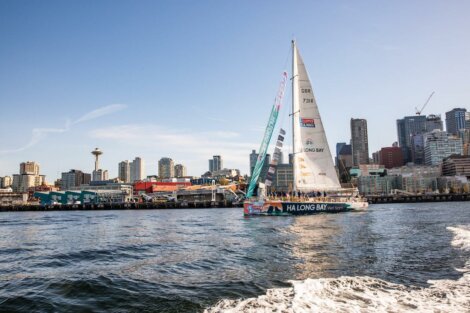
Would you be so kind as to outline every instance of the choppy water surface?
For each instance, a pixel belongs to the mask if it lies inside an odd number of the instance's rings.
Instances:
[[[313,216],[243,218],[241,209],[169,210],[136,211],[28,212],[0,213],[0,311],[37,312],[200,312],[269,312],[274,311],[297,312],[345,310],[382,311],[423,311],[464,312],[470,309],[470,203],[453,203],[374,205],[367,211]]]

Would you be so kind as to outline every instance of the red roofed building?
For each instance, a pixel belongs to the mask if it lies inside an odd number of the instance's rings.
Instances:
[[[177,190],[181,188],[191,186],[191,182],[152,182],[138,181],[133,184],[134,188],[134,194],[137,195],[144,193],[152,193],[156,192],[169,191],[169,192]]]

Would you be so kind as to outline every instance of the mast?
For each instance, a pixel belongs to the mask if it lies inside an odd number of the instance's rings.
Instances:
[[[292,163],[293,177],[293,186],[292,184],[293,191],[296,191],[296,174],[295,176],[296,169],[295,165],[296,161],[296,156],[295,135],[295,114],[296,116],[295,108],[295,102],[297,97],[296,88],[297,84],[296,80],[298,75],[297,74],[296,63],[297,59],[296,50],[296,45],[295,40],[292,40],[292,150],[293,156],[292,160],[293,164]]]

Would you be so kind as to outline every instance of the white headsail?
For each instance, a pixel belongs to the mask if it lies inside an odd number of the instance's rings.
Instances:
[[[293,43],[293,95],[292,99],[293,103],[293,130],[294,164],[294,190],[307,192],[315,190],[331,190],[341,188],[333,162],[320,115],[309,78],[303,61],[294,42]]]

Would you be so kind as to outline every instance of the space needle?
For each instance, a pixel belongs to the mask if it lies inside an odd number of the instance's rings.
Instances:
[[[94,148],[96,149],[91,152],[91,155],[92,153],[95,157],[95,171],[98,171],[99,169],[99,156],[103,154],[103,152],[98,148]]]

